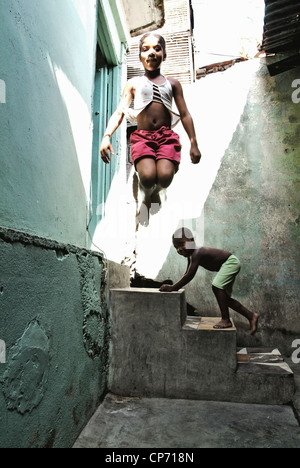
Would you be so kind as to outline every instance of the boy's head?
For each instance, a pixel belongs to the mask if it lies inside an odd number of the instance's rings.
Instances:
[[[147,33],[140,39],[140,52],[139,57],[145,69],[156,69],[160,67],[162,62],[166,59],[166,44],[165,40],[161,35],[154,33]]]
[[[140,40],[140,54],[141,54],[143,46],[144,43],[147,39],[152,37],[157,39],[159,44],[161,45],[163,52],[166,58],[166,43],[164,37],[157,33],[149,32],[145,34],[144,34]]]
[[[195,242],[193,234],[188,228],[183,227],[183,228],[178,229],[173,235],[172,239],[174,247],[177,251],[179,255],[181,255],[185,257],[190,257],[192,254],[195,248]]]

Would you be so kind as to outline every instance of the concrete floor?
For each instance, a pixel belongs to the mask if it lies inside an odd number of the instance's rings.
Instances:
[[[180,400],[123,398],[108,394],[105,400],[75,444],[74,448],[215,448],[300,448],[300,427],[290,406],[275,406]]]
[[[110,449],[147,448],[188,449],[203,448],[300,448],[300,428],[297,418],[300,414],[300,365],[291,366],[295,373],[296,393],[292,406],[275,406],[202,401],[139,398],[126,398],[108,394],[103,403],[80,435],[73,448],[103,448]]]
[[[198,401],[179,399],[136,398],[122,397],[109,393],[75,443],[73,448],[91,448],[114,449],[114,453],[118,454],[117,449],[180,449],[215,448],[300,448],[300,364],[293,364],[290,358],[284,358],[294,373],[295,389],[295,394],[290,405],[265,405],[208,401]]]

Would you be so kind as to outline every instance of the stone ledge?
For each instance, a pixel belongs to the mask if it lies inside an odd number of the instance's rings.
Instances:
[[[235,332],[237,331],[235,326],[232,320],[233,327],[224,329],[215,329],[214,327],[219,321],[220,323],[220,317],[189,317],[188,315],[186,322],[183,327],[183,330],[200,331],[207,331],[219,333],[222,332]]]
[[[111,290],[110,310],[111,314],[111,363],[109,381],[109,391],[126,397],[177,398],[268,404],[286,404],[292,401],[294,390],[293,374],[279,367],[269,365],[271,359],[279,360],[280,356],[267,355],[267,362],[262,363],[261,350],[251,350],[252,355],[248,357],[245,350],[238,354],[236,340],[237,332],[235,326],[229,329],[217,330],[212,327],[221,317],[187,317],[184,290],[171,293],[162,293],[157,289],[126,288]],[[252,366],[259,367],[259,372],[253,372]]]

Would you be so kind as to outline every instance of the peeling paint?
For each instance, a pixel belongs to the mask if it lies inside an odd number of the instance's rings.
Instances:
[[[67,258],[69,257],[69,253],[65,250],[61,249],[57,249],[56,252],[56,256],[59,261],[63,261]]]
[[[8,356],[8,366],[0,382],[2,386],[2,390],[5,397],[7,408],[10,410],[15,410],[21,414],[25,414],[26,412],[30,412],[39,405],[45,393],[47,386],[50,359],[49,352],[49,340],[45,332],[38,321],[33,321],[28,326],[23,335],[11,349]]]

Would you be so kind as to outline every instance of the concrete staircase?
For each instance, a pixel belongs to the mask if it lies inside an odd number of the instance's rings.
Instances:
[[[235,327],[224,330],[216,330],[212,327],[220,318],[187,317],[184,291],[173,293],[162,293],[155,289],[111,289],[111,363],[109,389],[112,393],[125,396],[223,401],[246,403],[277,404],[286,404],[291,401],[295,390],[293,372],[282,358],[278,350],[260,349],[237,349],[236,337],[237,332]]]

